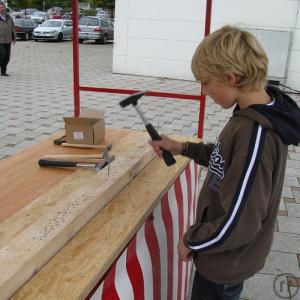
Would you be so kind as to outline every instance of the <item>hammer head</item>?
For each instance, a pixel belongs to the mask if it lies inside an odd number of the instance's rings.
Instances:
[[[119,103],[121,107],[125,107],[129,105],[131,105],[136,106],[137,104],[138,99],[142,97],[146,92],[145,91],[143,92],[138,92],[133,94],[121,101]]]

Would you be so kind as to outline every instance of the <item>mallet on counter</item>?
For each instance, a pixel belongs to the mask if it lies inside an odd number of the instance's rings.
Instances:
[[[39,165],[42,167],[66,167],[79,168],[77,167],[84,168],[91,168],[96,170],[96,172],[108,165],[115,159],[115,156],[109,156],[108,153],[108,149],[104,149],[102,159],[94,163],[88,162],[79,162],[74,160],[74,161],[67,159],[49,158],[47,159],[43,158],[38,161]]]
[[[140,92],[133,94],[123,100],[119,103],[121,107],[125,107],[132,104],[141,118],[148,132],[152,139],[153,140],[161,140],[161,137],[153,126],[146,118],[143,113],[137,105],[137,103],[138,99],[142,97],[146,92]],[[170,151],[168,151],[164,149],[162,149],[162,155],[165,162],[167,166],[173,165],[176,161]]]
[[[59,154],[55,155],[56,154],[52,154],[48,155],[45,155],[41,158],[44,159],[54,161],[59,161],[63,160],[68,161],[72,161],[80,163],[96,163],[100,162],[101,159],[103,159],[103,155],[98,154],[82,155],[74,155],[76,154],[70,155],[63,155]]]

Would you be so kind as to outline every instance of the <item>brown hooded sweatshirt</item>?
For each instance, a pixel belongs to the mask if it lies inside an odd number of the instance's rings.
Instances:
[[[208,172],[198,200],[196,223],[184,234],[184,242],[187,247],[193,250],[196,269],[202,276],[216,283],[227,284],[237,284],[252,276],[264,267],[265,260],[270,250],[283,184],[287,154],[289,144],[298,144],[300,137],[300,111],[295,102],[276,88],[268,86],[267,91],[274,100],[268,105],[254,105],[241,110],[237,107],[229,121],[224,128],[215,144],[189,144],[184,155],[194,159],[198,163],[208,167]]]

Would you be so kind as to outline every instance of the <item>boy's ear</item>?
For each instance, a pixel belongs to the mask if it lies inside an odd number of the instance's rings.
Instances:
[[[225,70],[227,71],[224,71],[224,74],[227,80],[227,82],[229,85],[233,87],[237,82],[237,78],[235,74],[233,72],[229,71]]]

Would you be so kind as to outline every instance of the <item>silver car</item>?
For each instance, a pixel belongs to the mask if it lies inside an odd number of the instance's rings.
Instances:
[[[46,20],[33,31],[33,38],[35,41],[42,40],[53,40],[62,41],[63,39],[72,38],[73,34],[73,25],[71,20],[70,20],[51,19],[53,20]]]
[[[108,40],[112,40],[114,37],[114,28],[113,23],[109,19],[90,16],[84,16],[80,18],[78,22],[79,26],[78,34],[79,38],[79,43],[81,43],[85,40],[95,40],[96,43],[100,43],[105,44]]]
[[[48,17],[47,13],[39,11],[37,11],[32,14],[34,15],[31,15],[30,19],[35,21],[36,23],[40,24],[46,20],[48,19]]]

